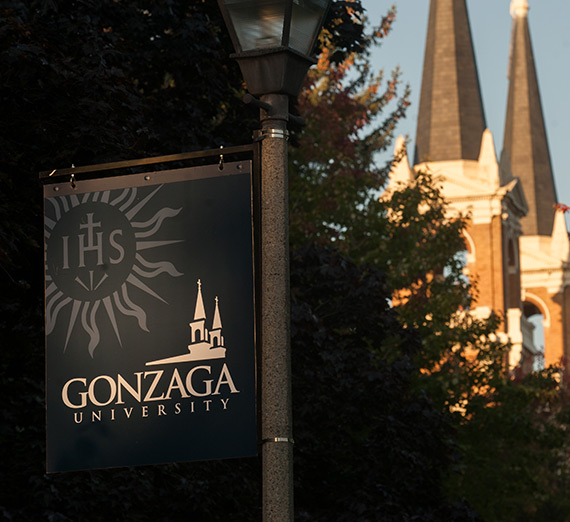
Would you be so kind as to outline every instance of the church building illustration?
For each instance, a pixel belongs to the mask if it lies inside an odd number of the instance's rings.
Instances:
[[[201,280],[197,280],[197,285],[198,288],[193,321],[189,322],[190,330],[190,343],[187,347],[189,353],[184,354],[164,359],[157,360],[145,363],[147,366],[178,363],[183,362],[225,358],[226,354],[226,349],[224,346],[224,338],[222,334],[222,325],[218,297],[215,298],[215,308],[211,330],[206,329],[206,316],[201,289],[202,285]]]
[[[391,173],[388,191],[400,183],[410,182],[419,170],[429,170],[440,182],[451,212],[471,216],[465,235],[468,274],[477,278],[479,293],[472,313],[479,318],[487,317],[493,311],[500,313],[504,320],[497,336],[513,345],[508,361],[511,369],[527,373],[533,369],[536,359],[544,357],[544,365],[566,363],[570,350],[570,244],[563,212],[558,205],[529,30],[529,0],[511,0],[510,11],[513,18],[509,68],[509,84],[503,146],[498,157],[491,132],[486,125],[467,9],[465,0],[431,0],[413,162],[405,153]],[[532,334],[535,328],[529,317],[542,317],[544,353]],[[396,154],[403,153],[404,140],[399,138],[396,145]]]

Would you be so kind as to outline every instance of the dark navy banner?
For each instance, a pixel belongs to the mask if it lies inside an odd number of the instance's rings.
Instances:
[[[47,472],[249,456],[257,454],[251,165],[247,162],[225,164],[224,170],[208,166],[45,186],[45,280],[47,387]]]

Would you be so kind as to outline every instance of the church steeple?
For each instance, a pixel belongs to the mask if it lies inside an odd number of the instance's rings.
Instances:
[[[531,41],[527,14],[529,8],[527,0],[511,0],[511,12],[513,22],[509,71],[509,87],[504,137],[504,149],[510,158],[513,174],[521,179],[529,209],[528,215],[521,220],[523,234],[532,235],[550,236],[553,228],[555,211],[554,206],[557,200],[543,115]]]
[[[212,330],[221,329],[222,325],[221,318],[219,310],[219,300],[217,296],[216,295],[215,302],[215,309],[213,322],[212,326]]]
[[[198,289],[194,317],[194,321],[200,320],[204,320],[206,317],[203,301],[201,289],[202,284],[200,279],[197,282]]]
[[[466,5],[465,0],[431,0],[418,119],[414,165],[424,161],[477,160],[480,152],[482,134],[486,127]]]

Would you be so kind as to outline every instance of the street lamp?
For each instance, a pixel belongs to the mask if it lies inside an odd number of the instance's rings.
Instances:
[[[291,405],[290,322],[287,154],[287,122],[294,118],[289,114],[289,98],[298,96],[309,67],[316,62],[311,55],[331,0],[217,0],[236,51],[232,56],[237,60],[251,96],[247,100],[260,108],[261,129],[255,137],[261,142],[261,342],[261,421],[263,476],[263,522],[293,522],[293,465]]]
[[[232,55],[238,62],[250,93],[255,96],[267,94],[287,94],[293,96],[298,95],[308,69],[315,62],[311,54],[329,4],[329,0],[218,0],[219,5],[237,53]]]

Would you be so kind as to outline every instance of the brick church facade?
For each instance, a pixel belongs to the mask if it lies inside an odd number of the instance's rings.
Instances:
[[[504,318],[498,336],[512,345],[509,361],[510,369],[528,373],[543,356],[545,366],[566,362],[570,351],[570,244],[563,212],[557,208],[557,200],[530,36],[527,0],[512,0],[510,9],[513,18],[509,70],[509,88],[502,150],[497,154],[492,136],[486,125],[467,9],[465,0],[431,0],[413,162],[406,154],[391,173],[390,184],[410,181],[418,170],[429,170],[440,182],[452,213],[460,212],[470,217],[465,234],[467,264],[466,272],[477,280],[478,294],[472,313],[478,317],[486,317],[494,310]],[[544,333],[543,346],[538,346],[534,333],[537,324],[528,320],[538,316]],[[397,149],[404,146],[403,139],[398,139]]]

